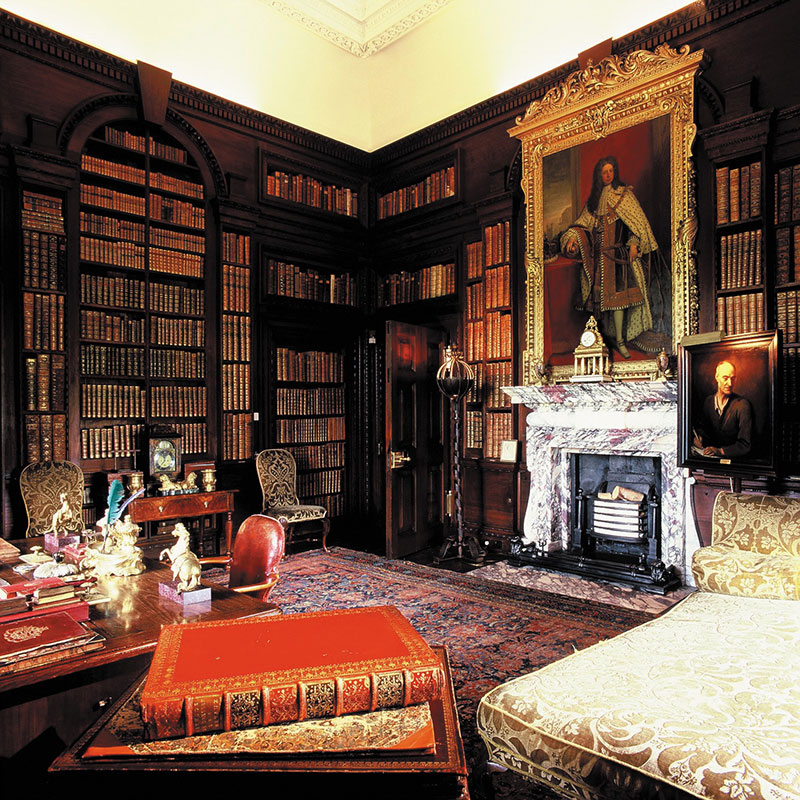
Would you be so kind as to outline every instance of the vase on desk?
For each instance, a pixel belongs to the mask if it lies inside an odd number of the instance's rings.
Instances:
[[[202,469],[201,472],[202,484],[205,492],[210,492],[214,491],[216,486],[216,482],[215,469],[212,468]]]

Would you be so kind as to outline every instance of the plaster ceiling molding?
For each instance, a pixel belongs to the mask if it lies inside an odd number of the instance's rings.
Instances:
[[[285,16],[357,57],[368,57],[396,41],[455,0],[264,0],[271,9]]]

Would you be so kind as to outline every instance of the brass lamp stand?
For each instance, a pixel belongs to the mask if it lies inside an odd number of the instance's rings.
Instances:
[[[464,534],[461,488],[460,444],[461,436],[461,401],[473,384],[475,376],[473,369],[461,356],[455,346],[449,345],[445,348],[444,361],[437,372],[436,379],[438,387],[442,394],[450,400],[451,412],[454,423],[453,450],[453,495],[456,519],[456,531],[449,534],[443,543],[441,551],[435,559],[436,563],[452,558],[463,559],[467,550],[470,562],[481,563],[486,555],[481,547],[475,534]]]

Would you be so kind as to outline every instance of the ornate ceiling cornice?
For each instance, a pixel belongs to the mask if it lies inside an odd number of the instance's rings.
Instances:
[[[454,0],[384,0],[373,10],[368,10],[369,3],[339,0],[335,3],[328,0],[262,0],[270,8],[357,57],[371,56],[409,32]]]

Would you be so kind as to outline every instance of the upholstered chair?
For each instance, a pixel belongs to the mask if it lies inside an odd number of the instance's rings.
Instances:
[[[59,533],[68,533],[81,532],[83,528],[82,515],[84,484],[84,476],[80,468],[72,462],[64,461],[44,461],[28,464],[20,473],[20,489],[27,514],[28,522],[26,537],[42,536],[57,528]]]
[[[199,559],[201,565],[215,565],[224,566],[228,572],[228,588],[236,592],[254,594],[259,600],[266,600],[279,579],[279,565],[285,552],[285,535],[283,527],[277,519],[260,513],[246,518],[236,533],[231,557],[221,556],[204,557]]]
[[[298,499],[296,488],[296,464],[291,452],[285,449],[267,449],[256,454],[256,469],[262,492],[263,504],[262,513],[275,517],[281,522],[286,533],[287,547],[291,545],[296,534],[296,527],[302,525],[304,536],[309,526],[304,523],[318,522],[316,529],[320,532],[314,537],[314,527],[309,538],[321,539],[323,549],[327,552],[327,538],[330,527],[330,521],[325,507],[317,505],[301,504]]]

